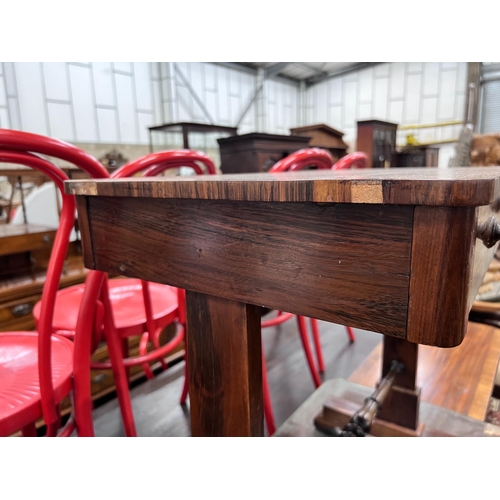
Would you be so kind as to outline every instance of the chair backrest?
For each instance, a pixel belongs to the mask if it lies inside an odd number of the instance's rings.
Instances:
[[[144,176],[150,177],[158,175],[166,170],[183,167],[191,167],[198,176],[205,173],[210,175],[216,174],[216,169],[215,165],[209,156],[202,152],[187,150],[168,150],[149,154],[130,162],[113,172],[111,178],[118,178],[129,177],[144,171]],[[205,168],[204,172],[201,166]]]
[[[49,161],[37,155],[47,155],[71,163],[78,168],[87,172],[91,177],[98,178],[110,177],[107,170],[94,158],[78,148],[72,145],[59,140],[30,133],[5,129],[0,129],[0,162],[23,165],[41,171],[53,181],[61,193],[62,207],[59,225],[50,258],[42,294],[42,302],[40,318],[38,323],[39,371],[39,376],[43,417],[48,428],[57,425],[59,418],[55,402],[54,389],[52,383],[51,356],[51,345],[52,325],[56,295],[58,290],[64,262],[68,248],[70,234],[74,226],[74,220],[76,209],[74,197],[64,194],[63,182],[69,179],[64,172]]]
[[[269,171],[273,173],[280,172],[300,170],[309,167],[314,166],[318,169],[331,169],[333,164],[333,157],[327,150],[318,148],[308,148],[299,150],[289,155],[276,163]]]
[[[368,157],[365,153],[361,152],[356,152],[346,155],[341,158],[333,165],[332,169],[335,170],[349,169],[354,167],[361,168],[367,168],[368,162]]]

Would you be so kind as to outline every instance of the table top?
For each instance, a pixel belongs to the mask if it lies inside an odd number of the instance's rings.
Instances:
[[[500,167],[460,167],[443,169],[433,168],[361,169],[336,171],[322,170],[279,173],[274,174],[266,173],[156,178],[137,178],[94,180],[77,180],[66,182],[66,192],[73,195],[119,197],[215,200],[269,202],[361,203],[443,206],[479,206],[492,204],[500,195]]]

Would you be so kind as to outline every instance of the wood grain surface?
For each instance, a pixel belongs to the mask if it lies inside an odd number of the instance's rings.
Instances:
[[[264,203],[88,197],[89,231],[92,236],[82,233],[83,242],[92,240],[92,250],[85,253],[86,267],[167,284],[190,290],[379,332],[405,338],[406,327],[413,207],[335,204],[319,206],[311,203]]]
[[[186,296],[187,310],[187,337],[191,428],[193,436],[263,436],[263,417],[260,308],[255,306],[188,291]]]
[[[465,334],[467,325],[469,288],[472,273],[473,253],[476,240],[475,234],[476,214],[475,209],[468,207],[445,207],[437,208],[420,206],[415,208],[413,232],[411,274],[410,280],[407,340],[426,345],[438,345],[442,347],[453,347],[460,344]]]
[[[372,203],[447,206],[479,206],[492,204],[500,194],[500,167],[471,168],[463,167],[443,169],[433,168],[367,169],[335,171],[307,171],[272,174],[266,173],[209,176],[175,177],[166,179],[148,178],[81,181],[66,181],[66,192],[70,194],[90,196],[206,199],[217,200],[293,202]]]

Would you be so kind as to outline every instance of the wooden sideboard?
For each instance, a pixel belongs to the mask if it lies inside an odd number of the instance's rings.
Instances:
[[[292,153],[298,150],[309,147],[310,137],[297,135],[280,135],[260,133],[249,133],[251,134],[237,135],[218,140],[221,158],[221,170],[224,174],[233,173],[266,172],[277,162]]]

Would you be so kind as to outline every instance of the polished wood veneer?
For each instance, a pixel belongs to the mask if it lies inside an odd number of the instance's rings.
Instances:
[[[415,429],[418,424],[419,390],[416,386],[417,343],[449,348],[461,344],[466,333],[467,317],[473,298],[497,246],[489,237],[500,232],[495,229],[485,238],[484,217],[494,227],[500,207],[500,169],[490,168],[364,170],[233,175],[67,182],[66,191],[77,196],[86,267],[173,285],[188,290],[188,319],[187,338],[190,368],[190,389],[194,398],[193,428],[197,435],[262,435],[262,395],[260,363],[256,362],[258,323],[262,306],[370,330],[385,334],[382,377],[394,356],[404,358],[406,372],[396,380],[390,399],[395,411],[380,416],[387,422]]]

